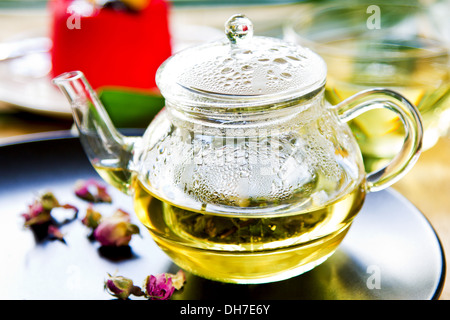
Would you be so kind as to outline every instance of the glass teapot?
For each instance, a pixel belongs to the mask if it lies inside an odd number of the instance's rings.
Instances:
[[[82,144],[93,166],[105,180],[133,197],[137,216],[148,229],[156,243],[182,268],[203,277],[224,282],[245,283],[262,283],[286,279],[307,271],[324,261],[336,250],[362,206],[367,193],[384,189],[399,179],[417,161],[422,141],[422,125],[417,109],[398,93],[383,89],[374,89],[358,93],[334,107],[324,101],[324,86],[326,79],[326,65],[320,57],[309,49],[274,38],[254,36],[252,22],[243,15],[234,15],[225,24],[226,39],[186,49],[172,56],[161,65],[155,77],[167,105],[152,121],[142,137],[124,136],[115,129],[100,101],[80,71],[69,72],[53,79],[70,101]],[[396,112],[402,121],[406,132],[403,148],[389,164],[377,172],[366,173],[358,145],[346,122],[372,108],[386,108]]]

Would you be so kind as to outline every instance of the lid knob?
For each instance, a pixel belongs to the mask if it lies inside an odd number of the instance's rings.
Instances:
[[[253,36],[253,25],[250,19],[245,16],[246,15],[240,14],[236,14],[229,18],[225,25],[225,32],[228,38],[232,44],[239,44],[245,42],[249,42]]]

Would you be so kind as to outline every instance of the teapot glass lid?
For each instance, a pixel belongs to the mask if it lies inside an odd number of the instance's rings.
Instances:
[[[259,104],[267,104],[275,100],[284,100],[303,96],[323,87],[326,77],[326,66],[322,58],[307,48],[275,38],[257,36],[253,36],[253,26],[250,20],[244,15],[234,15],[227,22],[225,26],[226,39],[186,49],[169,58],[159,69],[156,78],[158,86],[166,100],[173,100],[183,103],[195,102],[197,104],[226,101],[227,104],[234,102],[239,103],[246,101]]]

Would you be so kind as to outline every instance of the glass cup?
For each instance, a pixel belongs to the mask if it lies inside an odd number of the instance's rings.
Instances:
[[[293,15],[284,28],[284,35],[287,40],[294,41],[310,48],[324,58],[328,66],[326,92],[326,98],[333,106],[358,92],[366,89],[383,87],[399,92],[419,108],[425,131],[424,135],[423,150],[430,148],[449,130],[450,98],[450,89],[449,44],[439,27],[442,16],[434,16],[440,3],[428,6],[416,4],[402,4],[394,2],[376,5],[359,1],[334,4],[330,2],[315,4],[301,4],[299,12]],[[349,123],[363,154],[366,170],[376,170],[390,161],[400,148],[405,138],[405,133],[400,119],[393,112],[386,109],[375,109],[357,117]]]

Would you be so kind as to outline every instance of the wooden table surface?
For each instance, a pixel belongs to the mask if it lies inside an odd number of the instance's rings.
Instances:
[[[417,163],[404,178],[392,187],[397,190],[413,203],[426,217],[435,229],[442,243],[445,252],[450,252],[450,136],[440,139],[434,147],[422,153]],[[33,113],[26,112],[4,103],[0,103],[0,144],[22,139],[24,135],[59,130],[69,130],[72,126],[72,121],[68,119],[53,118]],[[44,28],[48,25],[45,14],[38,15],[25,13],[13,14],[0,12],[0,42],[13,34],[29,30],[37,25]],[[450,300],[450,280],[446,279],[440,299]],[[1,27],[7,24],[7,28]]]

